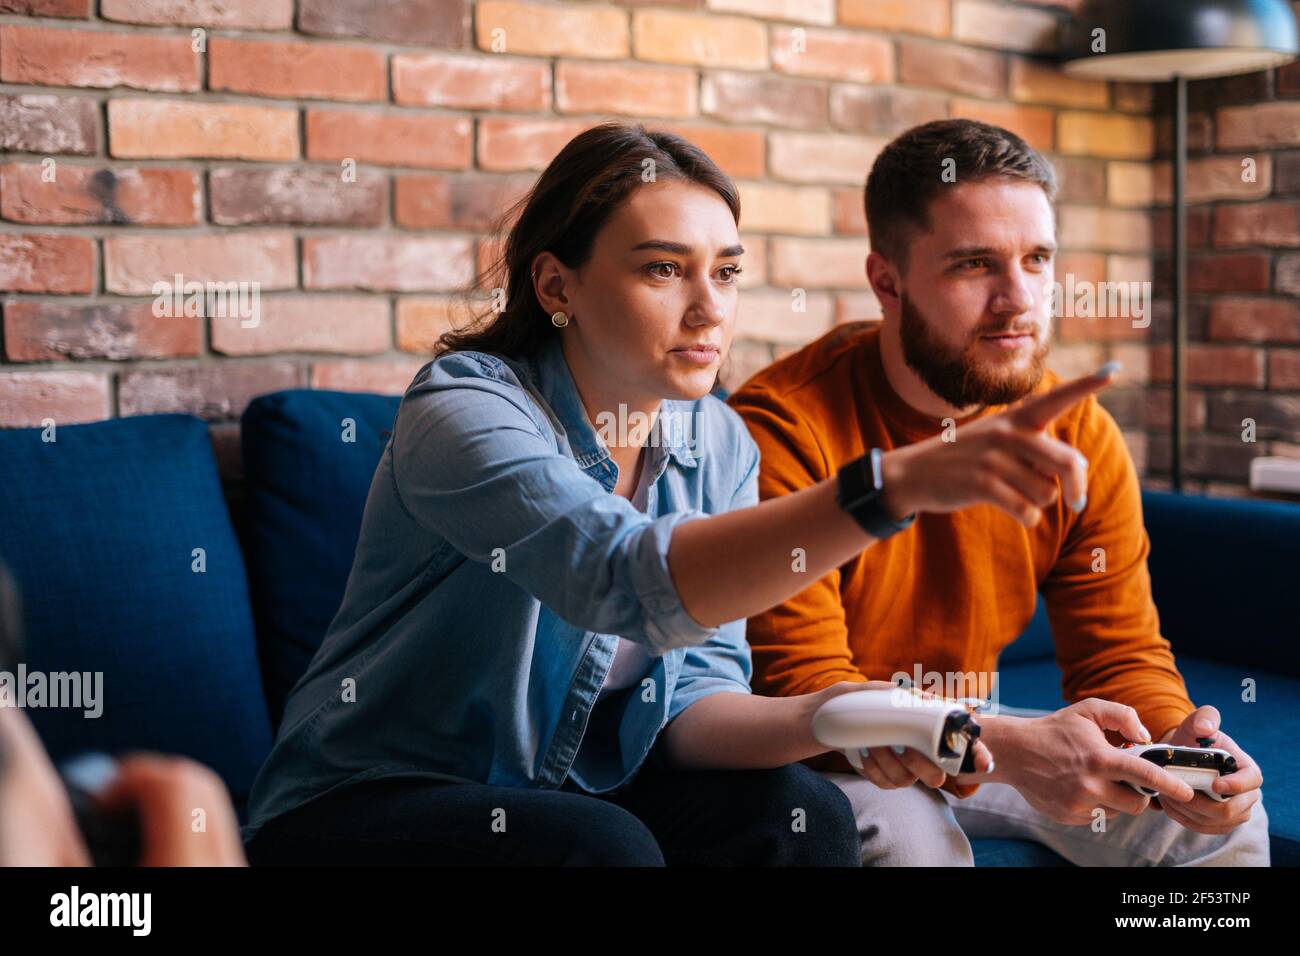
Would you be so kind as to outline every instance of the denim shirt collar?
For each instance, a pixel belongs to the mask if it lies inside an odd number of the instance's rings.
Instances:
[[[560,336],[551,337],[541,350],[527,360],[539,393],[559,420],[578,464],[585,469],[609,458],[609,453],[588,416],[561,347]],[[682,424],[695,421],[695,402],[664,399],[653,431],[646,443],[665,449],[670,457],[683,467],[696,467],[699,460],[692,448],[691,431]]]

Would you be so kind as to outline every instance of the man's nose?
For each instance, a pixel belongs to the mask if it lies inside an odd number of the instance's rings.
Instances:
[[[1036,284],[1036,278],[1018,266],[1013,266],[1001,278],[991,306],[993,313],[1005,315],[1021,315],[1032,311],[1039,300],[1040,292]]]

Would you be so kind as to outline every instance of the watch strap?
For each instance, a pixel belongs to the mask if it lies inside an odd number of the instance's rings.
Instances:
[[[849,513],[867,533],[878,539],[885,539],[911,526],[916,517],[915,513],[896,522],[886,511],[880,501],[884,486],[882,467],[883,450],[873,447],[868,453],[845,464],[838,472],[838,500],[842,509]]]

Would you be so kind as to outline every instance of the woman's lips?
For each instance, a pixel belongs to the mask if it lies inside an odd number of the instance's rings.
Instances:
[[[697,365],[706,366],[714,363],[719,355],[719,349],[711,347],[688,347],[674,350],[670,353],[680,357],[684,360]]]

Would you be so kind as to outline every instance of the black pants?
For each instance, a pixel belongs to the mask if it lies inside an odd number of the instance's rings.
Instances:
[[[341,789],[268,821],[246,848],[253,865],[284,864],[333,865],[356,864],[672,866],[714,865],[859,866],[860,840],[852,808],[842,790],[801,764],[763,770],[686,772],[659,769],[648,760],[630,785],[612,794],[589,795],[568,783],[557,791],[403,778],[368,781]]]

